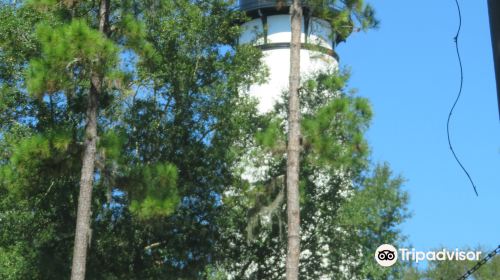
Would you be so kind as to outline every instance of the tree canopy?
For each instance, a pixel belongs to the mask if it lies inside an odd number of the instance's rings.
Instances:
[[[285,234],[284,176],[286,136],[285,124],[287,103],[284,98],[269,115],[257,114],[256,101],[244,93],[250,85],[266,81],[266,72],[261,65],[262,51],[254,46],[236,44],[242,28],[234,24],[248,19],[229,2],[221,0],[135,1],[110,1],[108,23],[100,29],[98,1],[33,0],[0,2],[0,279],[67,279],[71,269],[82,160],[85,151],[87,112],[93,77],[100,76],[101,90],[98,95],[97,141],[91,205],[91,229],[86,278],[92,279],[279,279],[284,272]],[[347,86],[348,72],[333,70],[303,80],[299,99],[303,107],[300,186],[304,235],[300,269],[304,279],[379,279],[401,275],[402,267],[384,271],[375,264],[371,254],[380,243],[397,243],[404,240],[397,226],[409,216],[406,210],[407,195],[401,188],[404,180],[392,172],[387,164],[370,162],[370,150],[364,136],[372,115],[369,102],[350,92]],[[358,1],[339,1],[349,12],[350,21],[372,17],[372,10]],[[258,166],[268,166],[256,180],[250,180],[244,173]],[[342,16],[332,14],[330,18],[342,26]],[[371,27],[375,22],[360,20],[360,27]]]

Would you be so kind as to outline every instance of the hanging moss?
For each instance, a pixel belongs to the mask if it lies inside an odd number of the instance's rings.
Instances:
[[[254,192],[254,207],[249,210],[248,214],[249,216],[246,228],[247,236],[247,242],[249,243],[254,240],[254,233],[258,227],[263,225],[269,227],[273,225],[271,221],[275,216],[278,220],[278,225],[281,233],[282,224],[281,223],[281,210],[284,202],[285,194],[285,187],[284,176],[280,176],[272,179],[269,183],[265,185],[266,192],[258,191]],[[274,193],[278,193],[272,198]],[[267,222],[263,219],[269,220]]]

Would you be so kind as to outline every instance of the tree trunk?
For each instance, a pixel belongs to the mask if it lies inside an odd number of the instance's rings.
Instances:
[[[95,72],[91,74],[91,85],[88,97],[88,101],[86,115],[86,122],[84,148],[82,163],[78,204],[74,248],[72,263],[71,280],[84,280],[86,269],[87,250],[90,244],[90,238],[91,230],[90,226],[91,218],[91,207],[97,143],[97,122],[99,105],[98,98],[102,91],[102,85],[103,77]],[[101,0],[99,11],[99,31],[106,35],[106,29],[109,11],[109,0]]]
[[[297,280],[299,273],[300,240],[300,236],[299,175],[300,139],[300,108],[298,91],[300,83],[300,61],[302,9],[300,0],[294,0],[290,8],[291,18],[291,35],[290,58],[289,95],[288,129],[287,164],[287,208],[288,230],[288,242],[286,266],[286,280]]]

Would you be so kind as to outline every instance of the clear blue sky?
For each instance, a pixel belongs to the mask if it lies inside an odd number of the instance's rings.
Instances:
[[[476,197],[467,178],[454,160],[449,150],[446,138],[446,120],[459,86],[459,70],[453,38],[458,25],[457,10],[454,0],[393,1],[383,0],[368,0],[375,8],[381,21],[380,29],[356,34],[337,48],[342,64],[352,67],[350,86],[359,90],[359,95],[368,97],[373,105],[375,114],[368,138],[373,150],[373,161],[388,161],[395,172],[403,175],[408,180],[404,187],[410,194],[409,208],[414,216],[402,226],[403,233],[408,236],[408,243],[421,251],[443,246],[449,248],[483,245],[487,248],[493,248],[500,244],[500,126],[497,102],[487,8],[487,1],[460,1],[462,12],[462,30],[459,40],[464,70],[464,85],[462,98],[456,108],[451,125],[451,135],[456,151],[475,180],[480,197]]]

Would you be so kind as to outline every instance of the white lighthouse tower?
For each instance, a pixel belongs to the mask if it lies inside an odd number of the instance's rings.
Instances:
[[[289,11],[291,0],[239,0],[240,7],[252,20],[243,24],[244,31],[239,41],[240,44],[253,44],[262,48],[264,55],[264,62],[269,72],[268,80],[266,84],[252,86],[249,90],[250,95],[256,97],[259,101],[258,109],[260,113],[265,113],[270,111],[284,90],[287,90],[289,81],[291,28]],[[316,15],[314,7],[308,6],[307,1],[303,1],[303,7],[301,59],[301,76],[304,77],[315,72],[338,67],[338,57],[333,49],[340,39],[332,29],[330,24]]]
[[[248,90],[248,94],[258,99],[258,111],[262,114],[272,111],[276,103],[288,89],[289,84],[291,27],[291,17],[289,13],[291,0],[239,0],[239,8],[246,13],[250,20],[242,24],[243,32],[239,39],[239,44],[252,44],[262,49],[263,53],[263,62],[268,70],[268,79],[266,83],[259,85],[252,85]],[[243,153],[235,167],[235,173],[240,175],[242,179],[249,183],[250,188],[264,184],[270,203],[260,209],[249,218],[246,229],[249,240],[253,234],[253,227],[258,220],[261,225],[270,225],[275,215],[279,220],[285,197],[286,188],[284,175],[271,178],[270,167],[279,165],[282,158],[274,156],[267,150],[255,143],[248,143],[247,151]],[[302,81],[318,72],[339,68],[338,57],[334,50],[337,43],[344,39],[331,27],[330,23],[322,18],[319,9],[326,7],[312,7],[307,0],[302,0],[303,11],[300,59],[301,76]],[[318,187],[317,192],[326,192],[330,176],[345,176],[341,174],[330,174],[328,170],[318,169],[313,183]],[[258,269],[258,264],[252,261],[244,273],[248,277]],[[232,196],[243,191],[236,185],[233,190],[226,192],[225,196]],[[285,263],[284,258],[275,258],[272,262],[284,269]],[[330,258],[324,257],[321,263],[321,267],[330,267]],[[305,230],[301,233],[307,239],[315,230]],[[322,253],[328,256],[331,248],[325,245],[322,249]],[[302,258],[312,254],[308,249],[300,253]],[[321,274],[317,279],[322,280],[331,278]],[[336,11],[332,8],[328,8],[333,15]],[[237,279],[236,275],[230,275],[230,279]],[[351,184],[346,175],[346,185]],[[283,277],[276,274],[276,278]],[[341,266],[342,271],[346,270]]]

